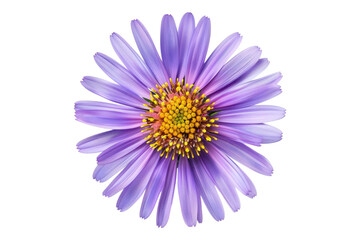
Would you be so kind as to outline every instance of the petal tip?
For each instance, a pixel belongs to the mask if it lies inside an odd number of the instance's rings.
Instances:
[[[133,19],[131,22],[131,27],[136,27],[140,25],[141,25],[141,23],[139,19]]]
[[[238,32],[236,32],[232,34],[234,37],[238,38],[242,38],[242,35]]]
[[[100,52],[96,52],[94,55],[95,60],[98,58],[104,58],[105,54],[104,54]]]
[[[261,48],[258,46],[252,46],[244,50],[244,51],[248,50],[249,52],[258,53],[256,52],[261,52]]]
[[[111,42],[115,40],[115,39],[118,40],[122,40],[120,41],[124,40],[122,38],[118,33],[114,32],[110,35],[110,38]]]
[[[102,196],[108,197],[108,198],[114,195],[115,193],[110,191],[109,186],[107,186],[109,187],[105,189],[102,194],[104,195]],[[97,181],[101,182],[101,178],[100,180]]]
[[[148,215],[150,214],[146,215],[145,214],[141,212],[140,214],[140,218],[145,220],[146,219],[150,216]]]
[[[190,18],[193,23],[195,21],[194,18],[193,14],[190,12],[188,12],[184,14],[182,18],[182,19],[189,18]]]
[[[257,196],[257,192],[256,191],[254,192],[250,190],[245,194],[247,197],[254,199],[253,198]]]
[[[196,222],[194,223],[189,223],[185,222],[188,227],[196,227]]]
[[[101,182],[101,178],[100,180],[97,176],[93,176],[93,179],[98,182]],[[102,194],[107,197],[104,193]]]
[[[118,33],[114,32],[110,35],[110,38],[114,38],[113,37],[117,36],[117,34]]]
[[[210,24],[210,18],[206,16],[203,16],[199,21],[198,25],[203,24]]]
[[[168,18],[173,16],[170,14],[164,14],[163,18]]]
[[[85,76],[83,77],[81,82],[86,82],[91,81],[91,78],[93,78],[89,76]]]

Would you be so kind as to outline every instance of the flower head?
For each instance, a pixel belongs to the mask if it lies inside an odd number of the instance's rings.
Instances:
[[[278,73],[255,79],[269,64],[268,59],[260,59],[261,51],[258,47],[247,48],[230,59],[240,44],[242,37],[237,32],[224,39],[205,61],[210,39],[210,20],[204,16],[196,25],[192,14],[188,13],[183,16],[178,29],[172,16],[164,15],[161,26],[161,59],[148,32],[139,20],[132,21],[131,26],[141,57],[136,52],[122,37],[115,33],[111,34],[111,43],[123,65],[101,53],[97,53],[94,57],[97,64],[115,83],[110,82],[94,77],[84,77],[82,84],[88,90],[113,102],[80,101],[75,104],[76,118],[82,122],[111,130],[92,136],[81,141],[77,145],[80,152],[89,153],[100,153],[97,158],[98,165],[95,170],[93,176],[96,180],[103,182],[115,176],[104,192],[104,196],[112,196],[121,191],[116,207],[121,211],[127,210],[143,195],[140,216],[145,219],[150,215],[159,199],[157,211],[157,226],[164,227],[168,221],[176,183],[177,181],[181,208],[185,223],[189,226],[195,226],[197,222],[202,222],[202,200],[215,220],[224,219],[224,209],[217,190],[221,193],[233,211],[240,209],[240,201],[236,189],[249,197],[257,195],[254,185],[234,161],[264,175],[271,175],[273,170],[268,160],[246,145],[260,146],[261,144],[279,141],[282,135],[280,130],[264,123],[282,118],[286,112],[283,108],[266,105],[256,105],[281,93],[278,83],[282,76]]]

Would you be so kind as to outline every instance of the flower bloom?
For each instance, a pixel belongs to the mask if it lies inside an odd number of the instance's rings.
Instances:
[[[80,101],[75,104],[76,118],[82,122],[111,130],[87,138],[79,142],[77,146],[81,153],[100,153],[97,158],[97,166],[93,174],[94,179],[103,182],[113,178],[103,194],[109,197],[121,192],[117,202],[117,208],[121,211],[128,210],[143,194],[140,216],[145,219],[151,214],[158,199],[157,216],[157,225],[162,228],[168,223],[176,182],[184,221],[189,226],[195,226],[197,222],[202,223],[202,201],[216,221],[224,219],[224,208],[217,192],[220,192],[232,210],[236,211],[241,207],[236,189],[252,199],[256,194],[255,186],[235,162],[239,163],[263,175],[271,175],[274,169],[266,158],[247,146],[278,142],[282,136],[281,130],[263,123],[283,118],[285,111],[282,107],[258,104],[281,93],[278,83],[283,75],[276,73],[255,79],[269,64],[268,59],[260,58],[261,50],[257,47],[250,47],[242,51],[230,59],[240,44],[242,37],[237,33],[232,34],[223,40],[206,60],[210,37],[210,19],[203,16],[196,26],[192,13],[185,13],[177,29],[173,16],[169,15],[163,17],[161,25],[161,58],[148,32],[139,20],[132,20],[131,28],[141,56],[120,36],[114,32],[111,36],[111,43],[123,65],[101,53],[97,53],[94,57],[97,64],[115,83],[109,82],[99,78],[87,76],[83,78],[82,85],[90,91],[114,103],[91,101]]]

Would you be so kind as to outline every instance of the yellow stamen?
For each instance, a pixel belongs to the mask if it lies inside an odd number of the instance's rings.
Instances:
[[[151,89],[150,94],[151,103],[143,105],[148,108],[142,116],[143,123],[141,132],[149,131],[150,134],[144,138],[151,147],[161,152],[161,156],[165,155],[175,159],[176,155],[190,158],[194,158],[194,152],[198,155],[201,150],[207,151],[201,142],[205,141],[217,140],[215,135],[219,133],[210,128],[219,126],[213,123],[219,118],[213,118],[209,115],[209,111],[212,110],[215,103],[206,98],[205,94],[199,94],[200,88],[193,85],[185,84],[185,80],[174,79],[170,79],[162,85],[156,85],[156,89]]]

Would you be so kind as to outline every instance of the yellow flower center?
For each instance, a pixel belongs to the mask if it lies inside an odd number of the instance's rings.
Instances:
[[[155,149],[162,152],[161,157],[166,153],[166,157],[171,156],[173,160],[177,154],[193,158],[195,152],[198,156],[202,149],[206,152],[205,146],[200,142],[204,139],[210,141],[217,138],[213,135],[218,133],[212,130],[213,128],[219,126],[213,123],[218,119],[211,117],[214,103],[210,104],[210,100],[204,94],[200,95],[199,88],[188,84],[184,84],[184,80],[174,82],[170,78],[170,84],[166,83],[161,86],[156,85],[157,90],[151,89],[150,94],[152,100],[146,99],[150,104],[144,104],[148,109],[143,116],[143,120],[146,124],[143,125],[144,131],[149,131],[149,135],[144,139],[149,139],[148,143]]]

